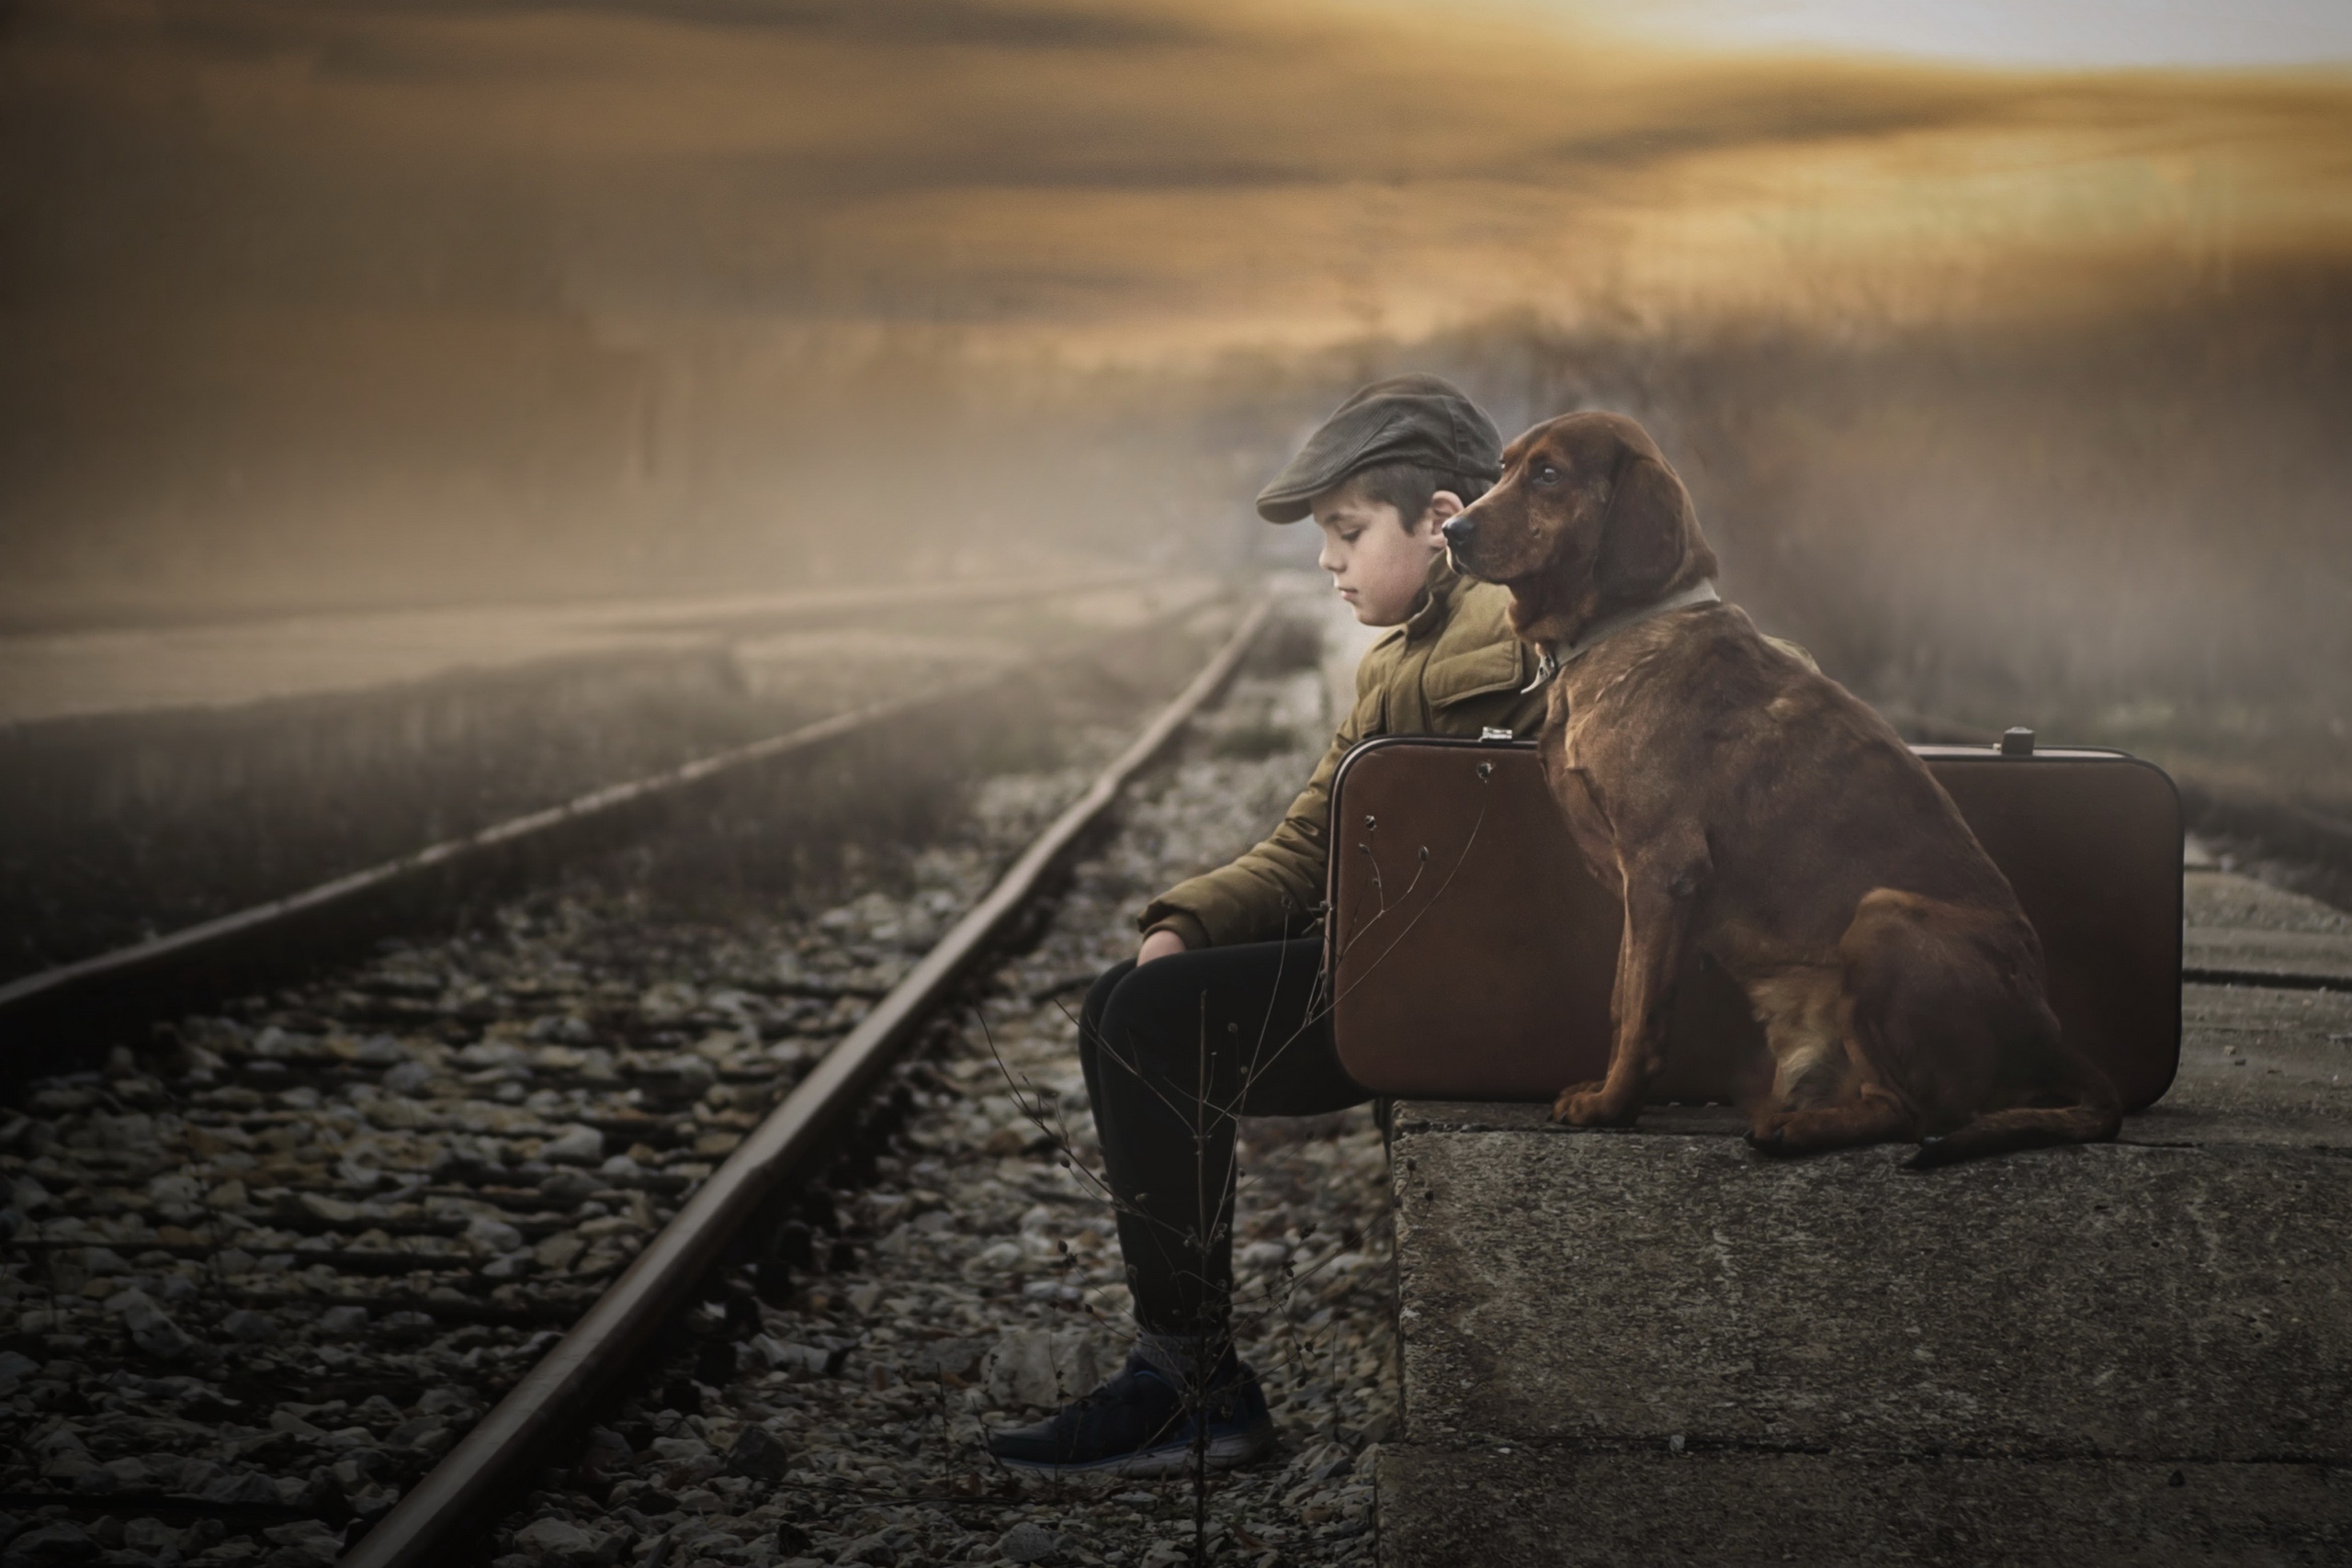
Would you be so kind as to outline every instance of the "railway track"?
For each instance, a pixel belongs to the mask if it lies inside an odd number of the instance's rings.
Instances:
[[[417,941],[175,1024],[154,1051],[31,1084],[0,1117],[0,1562],[629,1564],[1035,1562],[1172,1568],[1194,1556],[1256,1564],[1357,1562],[1373,1549],[1369,1455],[1396,1420],[1383,1150],[1365,1115],[1253,1126],[1238,1226],[1245,1352],[1263,1374],[1285,1438],[1283,1459],[1193,1495],[1186,1483],[1052,1484],[989,1466],[978,1428],[1053,1404],[1107,1371],[1127,1331],[1108,1210],[1084,1174],[1095,1154],[1069,1019],[1084,982],[1127,948],[1125,917],[1145,895],[1252,841],[1330,728],[1313,671],[1262,661],[1237,675],[1238,640],[1138,739],[1136,706],[1068,716],[1061,766],[991,776],[956,833],[855,871],[829,904],[721,919],[657,910],[629,867],[545,885],[448,940]],[[1056,881],[1097,808],[1124,797],[1121,829]],[[1182,761],[1142,774],[1182,731]]]
[[[1157,877],[1231,853],[1278,807],[1326,718],[1312,673],[1251,678],[1225,733],[1152,802],[1079,879],[1039,944],[973,982],[964,971],[1038,910],[1036,895],[1103,807],[1225,686],[1243,651],[1239,637],[1137,740],[1095,726],[1062,771],[990,780],[963,836],[922,850],[859,897],[797,920],[650,923],[628,890],[547,889],[503,907],[489,927],[443,943],[415,943],[175,1030],[164,1053],[40,1082],[0,1122],[0,1168],[10,1180],[0,1388],[12,1433],[0,1487],[0,1560],[247,1562],[831,1561],[1149,1561],[1129,1543],[1191,1517],[1182,1496],[1062,1494],[989,1471],[971,1440],[982,1416],[1018,1412],[1092,1371],[1116,1335],[1123,1288],[1102,1262],[1109,1218],[1031,1124],[1003,1073],[1057,1093],[1081,1160],[1088,1144],[1064,1008],[1124,939],[1124,912]],[[1347,1446],[1380,1435],[1381,1413],[1333,1390],[1377,1338],[1376,1239],[1300,1217],[1323,1195],[1363,1204],[1377,1188],[1377,1137],[1356,1117],[1266,1152],[1250,1260],[1267,1300],[1303,1308],[1269,1381],[1293,1396],[1298,1469],[1263,1472],[1220,1492],[1215,1541],[1251,1561],[1304,1530],[1291,1557],[1339,1559],[1369,1544]],[[1283,1288],[1283,1264],[1339,1258],[1323,1283]],[[1339,1370],[1304,1351],[1338,1323],[1351,1348]],[[981,996],[994,1046],[965,1010],[937,1010],[954,995]],[[1263,721],[1270,693],[1288,693],[1287,734]]]
[[[793,826],[805,828],[811,766],[918,726],[970,742],[981,717],[1023,679],[1101,651],[1110,625],[1178,615],[1212,585],[1183,581],[1136,590],[1080,579],[1000,588],[914,622],[904,606],[865,626],[700,627],[687,661],[726,697],[692,686],[650,704],[639,665],[571,672],[577,692],[543,671],[540,711],[493,713],[518,699],[493,671],[470,687],[355,694],[349,716],[243,713],[308,759],[299,767],[250,735],[241,752],[220,733],[235,716],[167,725],[170,769],[153,753],[96,761],[60,771],[74,737],[13,738],[6,801],[23,814],[3,856],[28,883],[17,921],[39,919],[68,952],[101,926],[151,933],[28,973],[0,976],[0,1088],[63,1066],[85,1043],[134,1032],[205,996],[275,983],[304,964],[348,956],[355,940],[429,922],[460,901],[481,902],[622,838],[661,833],[682,816],[765,785],[794,792]],[[129,874],[111,909],[92,905],[94,867]],[[190,803],[225,773],[237,779],[238,799],[198,811]],[[914,776],[937,759],[883,760],[861,760],[876,775]],[[183,764],[200,782],[177,795],[159,780]],[[418,732],[441,738],[425,759],[413,754]],[[149,797],[123,798],[130,767]],[[179,919],[159,936],[151,920]]]

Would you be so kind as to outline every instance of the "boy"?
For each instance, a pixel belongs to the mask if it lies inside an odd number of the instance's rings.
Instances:
[[[1340,760],[1356,744],[1377,734],[1430,733],[1475,737],[1490,727],[1532,735],[1545,711],[1533,659],[1510,633],[1507,590],[1462,578],[1449,567],[1440,528],[1499,478],[1501,440],[1492,422],[1457,389],[1435,376],[1409,375],[1370,384],[1341,404],[1256,502],[1263,518],[1283,525],[1311,514],[1325,536],[1319,562],[1363,624],[1397,628],[1363,658],[1355,704],[1307,784],[1271,837],[1227,867],[1180,884],[1143,910],[1140,951],[1095,983],[1081,1011],[1080,1052],[1141,1335],[1124,1371],[1041,1424],[989,1434],[989,1451],[1013,1467],[1153,1474],[1189,1469],[1197,1447],[1211,1469],[1248,1462],[1272,1448],[1272,1424],[1255,1376],[1235,1358],[1228,1325],[1236,1114],[1304,1115],[1337,1111],[1370,1098],[1340,1068],[1320,984],[1321,942],[1309,933],[1325,888],[1329,784]]]

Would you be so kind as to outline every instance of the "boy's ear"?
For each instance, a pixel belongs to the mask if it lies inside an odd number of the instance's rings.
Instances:
[[[1441,489],[1434,492],[1419,524],[1415,529],[1416,533],[1431,532],[1442,527],[1443,524],[1465,510],[1464,504],[1459,496],[1452,491]]]

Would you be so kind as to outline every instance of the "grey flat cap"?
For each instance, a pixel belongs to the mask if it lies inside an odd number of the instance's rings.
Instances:
[[[1460,389],[1440,377],[1410,373],[1374,382],[1356,391],[1311,435],[1301,451],[1256,497],[1257,512],[1270,523],[1291,523],[1308,515],[1311,500],[1364,468],[1389,462],[1411,462],[1447,474],[1494,480],[1501,474],[1501,439],[1492,421]]]

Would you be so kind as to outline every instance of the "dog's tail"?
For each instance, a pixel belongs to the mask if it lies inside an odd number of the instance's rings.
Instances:
[[[2070,1048],[2060,1047],[2079,1097],[2075,1103],[2054,1106],[2015,1106],[1984,1112],[1947,1134],[1925,1138],[1906,1164],[1909,1168],[1926,1169],[2015,1151],[2063,1144],[2111,1141],[2119,1133],[2121,1120],[2120,1099],[2108,1075]]]

